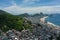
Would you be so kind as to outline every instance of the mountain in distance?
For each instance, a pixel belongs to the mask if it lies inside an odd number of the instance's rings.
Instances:
[[[39,12],[41,13],[36,13],[32,15],[27,13],[21,14],[17,16],[28,17],[36,17],[41,16],[39,17],[44,16],[48,16],[48,14],[44,14],[43,12]]]

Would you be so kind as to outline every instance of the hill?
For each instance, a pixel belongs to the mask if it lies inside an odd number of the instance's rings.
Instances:
[[[26,29],[30,26],[30,22],[27,22],[27,25],[25,22],[26,20],[22,17],[14,15],[11,14],[2,10],[0,10],[0,29],[5,32],[12,29],[16,29],[16,30],[20,31],[24,29]]]

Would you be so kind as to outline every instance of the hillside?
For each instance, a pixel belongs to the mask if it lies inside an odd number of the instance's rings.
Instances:
[[[60,40],[60,27],[58,28],[52,25],[48,24],[46,23],[48,22],[44,22],[43,25],[41,21],[40,23],[40,18],[47,16],[48,15],[40,14],[36,14],[32,16],[30,16],[27,14],[28,15],[25,14],[21,15],[23,14],[19,15],[13,15],[9,13],[2,10],[0,10],[0,39],[3,40],[31,40],[29,39],[34,40]]]
[[[21,30],[26,29],[31,25],[30,22],[27,22],[27,25],[25,22],[26,20],[22,17],[14,15],[11,14],[2,10],[0,10],[0,29],[4,31],[5,32],[11,29],[15,29],[21,31]]]

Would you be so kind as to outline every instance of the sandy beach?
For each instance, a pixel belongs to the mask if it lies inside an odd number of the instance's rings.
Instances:
[[[59,26],[52,23],[48,21],[47,20],[47,25],[51,25],[51,26],[59,28]],[[45,23],[45,19],[49,17],[47,16],[40,19],[40,20],[44,22],[41,23]]]

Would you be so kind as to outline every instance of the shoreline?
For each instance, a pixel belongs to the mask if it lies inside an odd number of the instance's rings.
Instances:
[[[59,26],[54,24],[54,23],[47,21],[47,25],[53,25],[51,26],[59,28]],[[46,18],[48,18],[48,16],[46,16],[40,19],[41,21],[43,19],[45,23]]]

